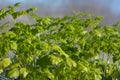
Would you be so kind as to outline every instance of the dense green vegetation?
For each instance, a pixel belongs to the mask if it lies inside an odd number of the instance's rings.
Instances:
[[[14,25],[10,30],[3,33],[0,33],[0,74],[6,77],[15,79],[19,77],[20,77],[21,80],[110,80],[110,79],[114,80],[118,79],[119,80],[119,75],[120,71],[119,67],[120,61],[120,32],[119,23],[118,23],[113,26],[103,26],[99,24],[102,18],[102,17],[98,16],[96,17],[89,14],[83,13],[79,13],[72,16],[66,16],[61,18],[47,17],[41,17],[37,15],[33,12],[36,8],[31,8],[26,10],[16,11],[16,9],[21,4],[17,3],[15,5],[11,6],[9,6],[0,10],[0,20],[4,19],[7,15],[13,16],[14,22],[15,20]],[[16,19],[22,15],[29,21],[28,23],[20,22],[16,21]],[[33,18],[34,22],[32,25],[30,22],[27,16],[29,14]],[[0,24],[1,25],[1,29],[5,27],[8,23],[7,21],[5,24]],[[101,53],[105,54],[104,55],[103,59],[102,57],[101,59],[99,55]],[[12,52],[12,56],[8,55],[11,51]]]

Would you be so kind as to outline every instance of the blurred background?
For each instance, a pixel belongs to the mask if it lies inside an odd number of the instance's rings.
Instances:
[[[14,4],[17,2],[22,2],[22,3],[19,9],[27,9],[31,7],[35,7],[39,9],[35,12],[41,16],[48,16],[61,17],[67,15],[71,15],[72,13],[72,11],[81,12],[87,12],[95,15],[99,15],[104,17],[103,21],[102,19],[102,24],[107,25],[111,25],[115,23],[120,20],[120,0],[0,0],[0,9],[1,9],[9,5],[13,5]]]

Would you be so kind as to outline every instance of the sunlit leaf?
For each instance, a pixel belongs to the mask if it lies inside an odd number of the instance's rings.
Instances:
[[[62,61],[62,59],[53,55],[50,55],[50,56],[52,63],[53,64],[57,64]]]
[[[24,78],[28,75],[28,73],[26,69],[27,68],[21,68],[20,70],[20,74],[22,74]]]
[[[75,61],[69,58],[66,58],[66,62],[68,66],[72,68],[73,67],[77,67],[77,65]]]
[[[13,68],[15,69],[10,70],[8,74],[8,75],[10,78],[14,78],[14,79],[18,78],[19,74],[19,70],[17,68]]]
[[[4,59],[0,61],[0,68],[4,68],[9,66],[12,62],[9,58],[4,58]]]

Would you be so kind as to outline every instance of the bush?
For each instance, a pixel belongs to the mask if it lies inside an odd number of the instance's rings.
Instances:
[[[114,27],[112,26],[103,26],[99,24],[102,18],[102,17],[98,16],[96,17],[89,14],[84,13],[80,13],[72,16],[66,16],[61,18],[47,17],[41,17],[37,15],[33,12],[36,8],[32,8],[25,10],[18,11],[14,10],[19,6],[19,2],[14,5],[0,10],[0,19],[4,19],[8,14],[12,16],[15,21],[15,23],[13,27],[8,31],[0,34],[0,73],[4,76],[8,77],[12,79],[17,79],[19,76],[21,80],[102,80],[110,78],[114,80],[119,78],[118,77],[119,73],[119,69],[120,55],[119,56],[120,49],[119,44],[120,46],[120,30],[117,23]],[[26,17],[29,13],[34,20],[36,22],[32,24],[28,23],[20,22],[16,21],[17,18],[22,15]],[[99,55],[101,53],[105,54],[103,58],[100,58]],[[12,56],[8,56],[9,53],[12,52]],[[4,27],[4,24],[0,26]]]

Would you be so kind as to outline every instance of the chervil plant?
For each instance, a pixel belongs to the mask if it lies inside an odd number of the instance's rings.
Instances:
[[[41,17],[37,15],[33,12],[36,8],[32,8],[25,10],[18,11],[14,10],[19,6],[19,2],[14,5],[0,10],[0,19],[4,19],[8,14],[12,16],[15,21],[15,22],[14,26],[8,31],[0,34],[0,74],[6,77],[16,79],[19,77],[22,80],[99,80],[106,79],[106,80],[110,79],[110,78],[114,80],[118,79],[119,74],[119,70],[120,54],[119,56],[120,50],[120,30],[117,23],[114,27],[112,26],[102,26],[99,24],[102,18],[102,17],[99,16],[95,17],[89,14],[84,13],[80,13],[72,16],[66,16],[61,18],[47,17]],[[29,13],[35,22],[33,24],[21,22],[16,21],[17,17],[24,15],[26,18]],[[3,24],[1,24],[1,28],[5,28],[4,27],[7,23]],[[103,55],[105,56],[101,58],[99,55],[101,53],[105,54]]]

